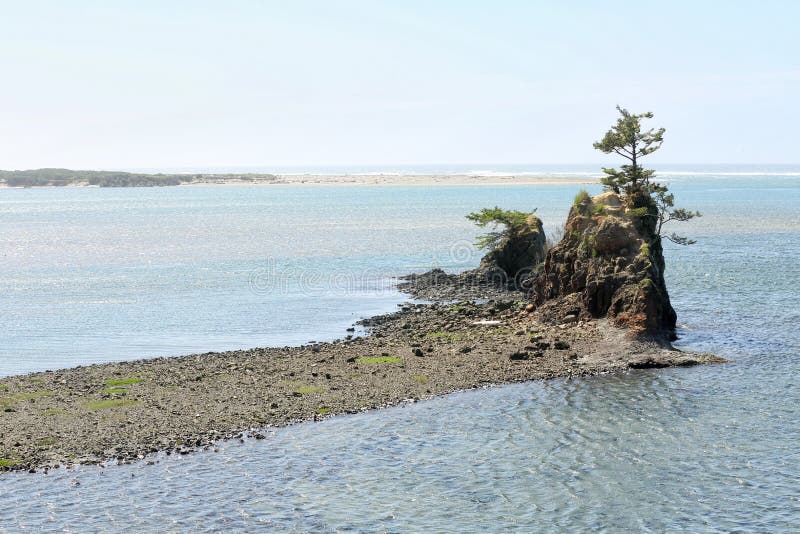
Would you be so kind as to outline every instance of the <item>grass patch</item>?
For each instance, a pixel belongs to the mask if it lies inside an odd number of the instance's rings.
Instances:
[[[120,387],[107,387],[102,390],[102,393],[106,394],[115,395],[126,395],[128,391],[124,388]]]
[[[107,399],[109,400],[104,400],[89,402],[85,404],[86,409],[90,411],[95,411],[115,408],[120,407],[133,405],[138,404],[138,401],[121,399]]]
[[[54,392],[50,390],[40,390],[35,392],[27,393],[21,393],[10,396],[4,398],[0,398],[0,404],[5,404],[10,403],[15,401],[19,401],[30,400],[43,397],[48,397],[54,395]]]
[[[356,363],[376,364],[393,363],[397,363],[402,362],[402,358],[393,356],[379,356],[375,357],[360,357],[355,359]]]
[[[323,391],[322,387],[312,386],[300,386],[295,389],[294,392],[300,394],[308,394],[319,393]]]
[[[8,386],[4,385],[0,385],[0,391],[3,391],[8,390]]]
[[[576,206],[580,205],[582,203],[586,200],[591,198],[589,194],[585,189],[581,189],[578,193],[574,198],[573,205]]]
[[[418,383],[421,384],[425,384],[428,382],[428,378],[426,376],[420,375],[416,375],[411,377],[413,381]]]
[[[593,209],[594,216],[595,215],[599,215],[601,216],[606,214],[606,206],[601,204],[600,205],[596,205]]]
[[[52,437],[47,437],[49,438],[44,438],[37,441],[37,445],[42,446],[51,446],[56,444],[57,443],[57,439]]]
[[[18,459],[4,458],[0,458],[0,468],[8,468],[13,467],[20,463]]]
[[[323,407],[316,409],[316,414],[321,415],[323,415],[331,413],[331,408]]]
[[[68,413],[65,410],[61,409],[46,409],[42,411],[43,416],[44,415],[59,415]]]
[[[110,387],[127,385],[136,384],[141,382],[141,378],[137,377],[127,377],[129,378],[115,379],[109,380],[105,382],[105,385]]]

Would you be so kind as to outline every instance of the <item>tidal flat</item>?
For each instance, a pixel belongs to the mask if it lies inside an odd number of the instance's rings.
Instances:
[[[491,301],[481,304],[467,301],[455,304],[406,304],[397,312],[365,320],[370,336],[292,347],[255,349],[93,365],[0,379],[0,469],[34,471],[78,464],[123,463],[145,459],[154,453],[184,454],[213,448],[218,440],[262,437],[265,428],[368,410],[468,389],[507,383],[618,372],[633,368],[685,366],[725,361],[712,355],[688,353],[633,339],[604,320],[576,321],[557,325],[540,323],[523,300]]]

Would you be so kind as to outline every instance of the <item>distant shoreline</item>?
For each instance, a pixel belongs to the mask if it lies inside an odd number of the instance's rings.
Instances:
[[[0,188],[15,189],[39,187],[127,187],[270,186],[475,186],[593,184],[599,183],[599,178],[591,176],[560,175],[498,174],[485,175],[479,174],[326,174],[262,174],[242,175],[236,174],[214,175],[148,175],[117,173],[86,174],[81,171],[70,171],[66,173],[36,174],[32,171],[18,171],[25,174],[10,175],[9,171],[0,171]]]
[[[188,182],[180,185],[193,187],[204,186],[461,186],[544,185],[575,184],[597,184],[600,180],[589,177],[565,177],[516,175],[502,176],[467,175],[435,175],[278,175],[278,181],[253,181],[237,180]]]
[[[590,170],[571,170],[567,168],[559,170],[482,170],[436,171],[432,170],[378,171],[349,171],[265,172],[204,172],[150,173],[115,171],[75,170],[55,168],[10,171],[0,170],[0,189],[43,187],[148,187],[199,186],[445,186],[500,186],[509,185],[526,186],[549,185],[598,185],[602,174],[599,166]],[[779,171],[768,169],[763,170],[721,167],[717,170],[662,169],[658,175],[668,180],[676,176],[703,176],[726,177],[765,176],[795,178],[800,177],[800,170],[784,168]]]

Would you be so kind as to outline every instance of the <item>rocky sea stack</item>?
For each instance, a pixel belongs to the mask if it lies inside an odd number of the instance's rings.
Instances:
[[[649,198],[627,198],[610,191],[593,197],[582,191],[576,198],[566,222],[563,239],[549,251],[539,273],[531,282],[531,294],[536,313],[542,321],[553,323],[570,322],[583,319],[607,317],[613,324],[626,328],[633,336],[666,344],[675,339],[676,314],[671,305],[664,279],[664,261],[661,242],[656,229],[657,213]]]
[[[421,274],[412,274],[404,277],[398,287],[416,299],[434,301],[451,301],[483,299],[508,300],[522,297],[518,291],[529,286],[530,280],[546,257],[546,239],[542,221],[533,214],[526,214],[522,222],[501,232],[491,234],[498,237],[493,241],[491,249],[481,260],[479,267],[456,274],[448,273],[438,268]]]
[[[479,269],[501,279],[505,278],[510,283],[518,283],[529,276],[533,269],[545,259],[546,249],[546,239],[542,222],[536,215],[529,215],[526,219],[524,224],[504,234],[495,247],[482,258]]]

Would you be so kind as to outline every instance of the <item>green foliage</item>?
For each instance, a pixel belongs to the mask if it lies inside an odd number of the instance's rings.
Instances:
[[[332,413],[332,409],[327,407],[322,407],[315,410],[315,413],[319,415],[324,415]]]
[[[115,395],[125,395],[127,394],[127,390],[125,388],[121,387],[107,387],[102,390],[102,393],[106,394]]]
[[[578,206],[580,205],[587,200],[591,198],[589,194],[585,189],[581,189],[578,193],[574,198],[573,204],[574,206]]]
[[[602,204],[599,204],[594,207],[593,211],[594,215],[598,215],[601,216],[606,214],[606,206]]]
[[[0,458],[0,469],[5,468],[10,468],[15,466],[19,464],[20,462],[19,460],[10,458]]]
[[[660,236],[680,245],[688,245],[695,244],[696,240],[692,240],[685,236],[681,236],[674,233],[668,234],[663,234],[662,229],[665,224],[672,221],[684,222],[703,215],[698,211],[691,211],[681,208],[674,208],[674,194],[668,192],[668,188],[664,185],[656,183],[652,183],[650,188],[651,192],[651,196],[658,211],[656,233]]]
[[[136,187],[173,186],[192,181],[213,182],[231,180],[243,180],[250,181],[261,180],[274,181],[278,177],[270,174],[147,174],[116,171],[98,171],[76,170],[57,168],[44,168],[29,170],[7,171],[0,171],[0,182],[4,181],[8,186],[19,187],[89,185],[104,187]]]
[[[641,126],[641,119],[649,119],[653,117],[653,113],[632,114],[625,109],[617,106],[621,116],[617,121],[616,125],[607,131],[603,139],[593,144],[594,148],[606,153],[616,153],[630,162],[622,166],[620,171],[613,168],[603,168],[605,176],[601,181],[606,188],[618,193],[622,190],[629,194],[636,191],[640,186],[647,184],[654,171],[643,169],[638,163],[639,159],[652,153],[659,149],[663,142],[664,128],[643,130]]]
[[[493,208],[483,208],[481,211],[468,214],[466,218],[480,227],[485,227],[491,225],[494,230],[478,237],[476,244],[478,248],[493,250],[506,237],[514,234],[526,227],[528,218],[536,212],[536,208],[531,212],[524,212],[512,210],[504,210],[496,206]]]
[[[702,215],[698,212],[674,207],[674,195],[668,192],[668,186],[652,181],[656,171],[643,168],[639,163],[640,159],[658,150],[663,144],[664,128],[644,130],[641,125],[642,119],[652,119],[653,113],[631,114],[626,109],[616,106],[621,116],[601,140],[593,144],[594,148],[606,153],[614,153],[623,157],[628,163],[621,165],[620,170],[612,168],[602,168],[605,175],[601,181],[606,189],[626,195],[630,205],[627,213],[636,218],[655,217],[651,221],[656,239],[665,238],[675,243],[685,245],[695,244],[694,240],[672,233],[667,235],[662,232],[664,224],[673,221],[686,221]]]
[[[106,381],[105,385],[110,387],[127,385],[136,384],[141,382],[141,378],[137,377],[130,377],[128,378],[118,379],[114,379]]]
[[[635,208],[628,208],[627,213],[630,217],[641,218],[647,216],[649,212],[649,208],[646,206]]]
[[[428,378],[426,376],[422,375],[415,375],[410,378],[415,382],[416,382],[420,384],[425,384],[428,382]]]
[[[86,409],[90,411],[96,411],[134,405],[139,403],[138,401],[121,399],[110,399],[106,400],[94,401],[85,404]]]
[[[8,397],[0,398],[0,403],[6,404],[11,402],[20,401],[30,400],[39,398],[44,397],[48,397],[54,395],[54,392],[50,390],[39,390],[34,392],[26,393],[20,393],[12,395]]]

